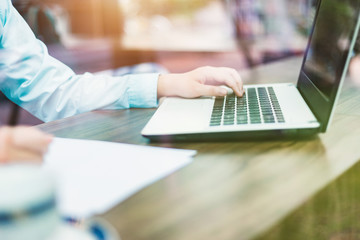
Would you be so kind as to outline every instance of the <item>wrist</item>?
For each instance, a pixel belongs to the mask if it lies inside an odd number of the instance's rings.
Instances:
[[[160,74],[159,76],[158,83],[157,94],[158,98],[170,96],[178,96],[176,83],[179,74]]]

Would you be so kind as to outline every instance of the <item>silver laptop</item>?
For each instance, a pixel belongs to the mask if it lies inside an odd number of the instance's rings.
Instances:
[[[159,141],[184,140],[234,139],[282,136],[306,136],[326,131],[330,123],[343,81],[344,80],[357,36],[360,22],[359,22],[360,0],[323,0],[318,2],[317,9],[312,30],[304,57],[297,84],[281,84],[247,85],[244,88],[246,92],[244,97],[237,97],[232,94],[222,97],[205,97],[194,99],[166,98],[141,132],[143,136]]]

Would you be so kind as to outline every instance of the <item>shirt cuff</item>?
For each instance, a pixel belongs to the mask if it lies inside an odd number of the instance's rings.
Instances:
[[[148,74],[135,74],[129,75],[129,79],[128,98],[130,108],[152,108],[158,106],[157,91],[157,87],[158,83],[159,73],[152,73]]]

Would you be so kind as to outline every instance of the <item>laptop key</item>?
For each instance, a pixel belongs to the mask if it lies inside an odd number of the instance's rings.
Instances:
[[[221,122],[210,122],[210,126],[220,126],[221,124]]]

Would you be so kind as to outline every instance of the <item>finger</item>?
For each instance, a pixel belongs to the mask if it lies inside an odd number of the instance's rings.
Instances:
[[[225,80],[225,82],[228,86],[232,88],[237,96],[242,96],[243,94],[243,89],[242,82],[240,76],[234,69],[228,68],[223,68],[223,71],[226,72],[227,76],[228,76]]]
[[[244,93],[243,82],[239,73],[234,69],[230,69],[230,73],[233,77],[235,80],[237,85],[240,92],[240,95],[237,96],[243,96]]]
[[[34,128],[30,127],[16,127],[12,129],[12,136],[11,138],[14,145],[20,148],[39,153],[45,153],[47,150],[49,144],[52,140],[52,136],[48,134],[46,134]]]
[[[41,163],[43,158],[43,154],[38,152],[31,151],[31,150],[15,148],[11,148],[9,151],[8,160],[11,160],[11,162],[28,162]]]
[[[218,86],[214,86],[208,85],[199,84],[198,93],[201,96],[226,96],[227,94],[227,90],[223,88]]]
[[[213,79],[214,82],[217,82],[217,86],[219,84],[224,84],[229,87],[234,91],[236,95],[241,96],[242,94],[241,88],[239,87],[239,83],[241,80],[240,76],[236,76],[238,75],[234,69],[223,67],[219,67],[221,68],[211,68],[211,75],[210,75]]]

